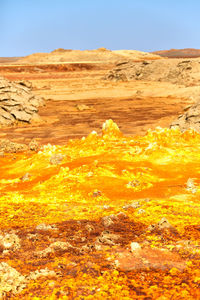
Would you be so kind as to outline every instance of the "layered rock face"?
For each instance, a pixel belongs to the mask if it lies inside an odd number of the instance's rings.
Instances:
[[[43,99],[37,96],[32,93],[32,86],[30,82],[21,81],[19,82],[12,82],[0,76],[0,126],[8,126],[13,124],[19,121],[24,122],[30,123],[32,120],[37,119],[38,115],[37,114],[39,106],[43,103]]]
[[[190,106],[185,109],[186,111],[175,120],[171,125],[171,127],[179,126],[180,130],[183,131],[183,132],[189,129],[192,129],[198,131],[196,132],[200,132],[200,101],[199,101],[195,104]]]
[[[144,80],[170,82],[174,84],[189,86],[198,85],[200,82],[200,59],[193,59],[189,60],[183,59],[174,59],[172,60],[164,59],[152,61],[148,60],[140,62],[124,61],[117,63],[115,68],[108,73],[104,79],[117,81]]]

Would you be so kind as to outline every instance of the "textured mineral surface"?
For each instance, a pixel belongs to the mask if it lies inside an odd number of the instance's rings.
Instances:
[[[0,192],[1,196],[0,217],[1,230],[0,235],[0,273],[1,279],[0,294],[3,299],[187,299],[200,299],[200,227],[199,223],[200,213],[200,136],[197,132],[190,130],[183,133],[177,128],[171,129],[158,128],[142,137],[134,136],[125,137],[112,120],[107,120],[103,126],[101,135],[93,132],[85,138],[69,140],[64,146],[52,145],[45,145],[35,152],[26,151],[14,154],[5,152],[0,158],[1,171],[0,176]],[[57,162],[52,164],[52,156]],[[21,180],[27,174],[27,180]]]

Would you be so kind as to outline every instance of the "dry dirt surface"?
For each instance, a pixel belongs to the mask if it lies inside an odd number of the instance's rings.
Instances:
[[[191,129],[181,133],[178,127],[169,128],[171,124],[184,109],[192,114],[193,105],[200,94],[199,85],[187,85],[149,79],[137,80],[105,80],[106,75],[115,67],[115,60],[105,61],[105,53],[101,61],[51,62],[41,55],[46,63],[0,64],[0,75],[11,81],[29,81],[33,87],[32,92],[36,95],[44,98],[45,106],[40,107],[38,112],[42,120],[33,121],[29,124],[15,124],[0,131],[0,299],[80,299],[117,299],[161,300],[176,299],[200,299],[200,154],[200,135]],[[69,55],[70,51],[61,49],[54,51],[53,56]],[[97,58],[109,50],[99,49]]]

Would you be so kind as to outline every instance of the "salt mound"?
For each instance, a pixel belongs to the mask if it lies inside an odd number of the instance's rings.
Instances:
[[[178,84],[187,86],[198,85],[200,82],[200,59],[192,59],[188,60],[184,59],[162,59],[158,60],[145,60],[141,62],[125,61],[116,64],[116,67],[108,73],[104,79],[109,80],[119,81],[142,80],[159,81],[170,82],[174,84]]]
[[[32,87],[30,82],[21,81],[19,82],[12,82],[4,78],[0,77],[0,125],[5,126],[12,125],[18,121],[30,123],[33,120],[38,118],[37,114],[39,105],[41,105],[43,101],[42,99],[32,93]]]

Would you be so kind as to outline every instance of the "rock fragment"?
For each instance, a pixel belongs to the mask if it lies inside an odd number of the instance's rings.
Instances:
[[[12,153],[21,152],[26,151],[28,149],[27,145],[13,142],[7,139],[1,139],[0,142],[0,151]]]
[[[167,229],[168,230],[173,231],[175,232],[176,230],[169,222],[166,218],[163,217],[157,224],[151,224],[148,228],[147,230],[152,232],[153,231],[162,231]]]
[[[84,104],[79,104],[76,106],[77,110],[82,111],[86,110],[90,110],[90,107]]]
[[[56,277],[57,275],[55,271],[51,270],[50,270],[47,268],[38,270],[35,271],[30,273],[27,277],[28,280],[37,280],[39,278],[44,276],[45,277]]]
[[[39,150],[39,143],[34,139],[32,139],[29,144],[28,146],[31,151],[35,151],[35,152]]]
[[[123,207],[124,210],[132,209],[130,208],[135,209],[141,207],[140,203],[137,201],[135,201],[130,204],[128,204],[124,206]]]
[[[22,182],[25,182],[30,180],[31,176],[29,173],[26,173],[20,178]]]
[[[10,293],[15,294],[19,293],[26,287],[27,279],[15,269],[10,266],[5,262],[1,262],[0,265],[0,279],[1,277],[0,284],[0,298],[3,299],[3,297],[7,297],[7,295],[5,294]]]
[[[43,223],[40,224],[36,226],[36,230],[48,231],[49,230],[56,230],[57,229],[55,225],[50,225]]]
[[[14,233],[8,233],[4,235],[0,235],[0,244],[3,248],[5,250],[10,250],[14,251],[20,248],[21,246],[21,242],[19,236]]]
[[[50,163],[53,165],[57,165],[61,163],[64,157],[62,154],[55,154],[51,156],[50,159]]]
[[[116,217],[113,213],[112,215],[106,216],[102,218],[102,225],[103,223],[104,227],[108,227],[114,224],[116,224],[114,223],[118,220],[117,215]]]
[[[45,249],[44,250],[35,252],[34,254],[36,257],[43,258],[47,257],[52,254],[57,252],[57,253],[61,252],[65,252],[74,248],[71,244],[67,242],[57,241],[51,244]]]
[[[134,252],[136,250],[140,250],[141,248],[140,244],[136,242],[132,242],[131,245],[131,252]]]
[[[110,245],[110,246],[118,244],[119,241],[121,237],[119,235],[110,233],[109,231],[103,231],[99,237],[97,237],[96,242],[98,244]]]

